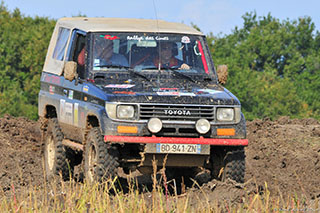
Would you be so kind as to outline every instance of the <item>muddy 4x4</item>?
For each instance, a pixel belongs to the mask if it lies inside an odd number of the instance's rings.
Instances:
[[[116,177],[119,166],[127,173],[137,169],[142,173],[151,173],[153,160],[161,168],[166,158],[166,167],[171,171],[197,171],[201,170],[209,171],[212,178],[223,179],[230,178],[238,182],[244,182],[245,166],[245,158],[244,147],[247,146],[245,118],[241,112],[241,106],[239,100],[220,84],[204,35],[200,32],[183,24],[166,22],[157,20],[105,18],[61,18],[56,24],[48,50],[41,78],[41,89],[39,95],[39,116],[42,121],[46,173],[49,178],[60,173],[65,180],[72,176],[74,166],[80,164],[84,166],[85,177],[90,181],[102,181],[110,177]]]

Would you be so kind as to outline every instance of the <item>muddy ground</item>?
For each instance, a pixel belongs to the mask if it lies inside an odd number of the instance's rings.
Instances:
[[[205,192],[208,196],[209,202],[226,199],[232,202],[242,202],[244,198],[251,194],[258,193],[264,193],[267,187],[272,196],[278,196],[285,197],[289,195],[303,197],[309,200],[320,198],[320,124],[317,120],[311,119],[290,119],[286,117],[282,117],[275,121],[267,119],[247,122],[247,131],[249,141],[249,145],[246,149],[246,171],[245,184],[238,184],[229,181],[225,183],[214,180],[202,186],[201,191],[197,188],[191,188],[186,191],[192,195],[199,197]],[[17,192],[28,189],[32,186],[40,186],[44,183],[43,156],[43,145],[40,141],[39,123],[23,118],[17,118],[9,116],[2,116],[0,120],[0,189],[9,195],[13,185]]]

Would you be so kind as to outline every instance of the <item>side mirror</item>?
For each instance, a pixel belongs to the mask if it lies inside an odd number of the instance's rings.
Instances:
[[[64,78],[70,81],[71,81],[77,77],[77,63],[73,61],[70,61],[66,62],[66,63],[64,67]]]
[[[218,65],[217,70],[218,80],[220,84],[226,84],[228,76],[228,69],[227,65]]]

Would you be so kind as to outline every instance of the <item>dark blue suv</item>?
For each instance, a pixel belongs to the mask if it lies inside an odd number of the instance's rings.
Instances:
[[[245,154],[244,147],[248,145],[246,137],[246,122],[241,110],[241,105],[238,99],[220,84],[222,77],[217,76],[207,44],[205,36],[200,32],[183,24],[166,22],[159,20],[107,18],[61,18],[57,23],[52,36],[41,78],[41,89],[39,95],[39,114],[42,124],[46,172],[48,178],[60,173],[64,179],[72,178],[74,166],[82,164],[84,168],[84,175],[90,181],[100,181],[117,176],[118,167],[122,167],[124,172],[128,173],[137,169],[142,173],[152,173],[153,160],[158,167],[162,167],[164,162],[168,172],[174,173],[183,170],[182,174],[193,176],[204,170],[210,177],[223,180],[230,178],[238,182],[244,182],[245,168]],[[222,74],[227,69],[221,69]]]

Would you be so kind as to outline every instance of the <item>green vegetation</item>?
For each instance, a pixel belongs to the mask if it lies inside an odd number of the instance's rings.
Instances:
[[[320,96],[318,95],[320,91],[320,35],[318,31],[315,35],[315,27],[310,17],[301,18],[297,21],[292,21],[286,20],[281,22],[269,14],[267,17],[259,17],[254,13],[248,13],[243,16],[244,25],[241,29],[235,28],[232,34],[220,38],[209,35],[208,39],[212,42],[210,47],[215,63],[228,65],[229,71],[229,81],[225,86],[231,90],[239,99],[242,103],[243,110],[247,119],[261,118],[266,117],[275,118],[279,116],[302,117],[309,117],[320,118]]]
[[[0,5],[0,115],[7,113],[16,116],[25,116],[32,119],[37,119],[37,98],[40,87],[39,81],[47,49],[55,23],[55,21],[47,18],[38,17],[32,18],[23,16],[17,8],[13,12],[9,12],[2,2]]]
[[[292,21],[288,20],[281,21],[269,15],[265,17],[259,17],[254,13],[248,13],[243,16],[244,23],[242,28],[235,28],[231,34],[220,37],[214,36],[211,32],[208,36],[209,46],[216,64],[226,64],[229,68],[229,80],[225,86],[238,97],[242,104],[243,110],[247,119],[269,117],[273,119],[279,116],[302,117],[312,117],[320,119],[320,98],[318,94],[320,90],[320,33],[315,31],[315,26],[311,19],[307,17]],[[22,16],[18,8],[11,13],[1,2],[0,7],[0,115],[7,113],[16,116],[25,116],[32,119],[37,119],[37,96],[39,89],[39,80],[52,31],[56,21],[43,17],[34,18]]]

